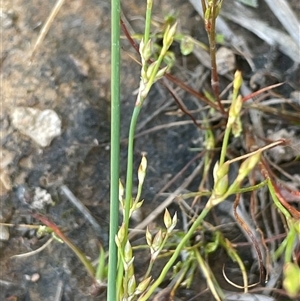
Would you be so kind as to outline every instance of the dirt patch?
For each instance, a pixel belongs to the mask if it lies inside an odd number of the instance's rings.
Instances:
[[[98,241],[107,246],[109,203],[109,134],[110,36],[110,12],[108,3],[93,1],[86,4],[82,1],[66,3],[55,20],[45,40],[30,64],[29,59],[30,52],[42,26],[55,2],[31,1],[4,2],[3,39],[1,76],[3,89],[1,113],[1,147],[6,159],[5,169],[9,184],[1,200],[1,221],[17,224],[37,224],[30,214],[31,203],[36,188],[40,187],[51,194],[55,206],[46,206],[40,211],[49,216],[86,255],[94,259],[98,257]],[[89,294],[91,280],[73,253],[64,245],[54,240],[42,251],[32,256],[21,258],[10,258],[11,256],[35,250],[47,243],[51,237],[47,236],[37,239],[34,230],[10,228],[10,239],[1,243],[1,300],[15,295],[20,300],[54,300],[60,286],[63,282],[63,300],[95,300]],[[148,152],[151,168],[148,173],[145,197],[150,200],[173,173],[179,171],[193,154],[188,151],[188,147],[199,134],[191,124],[178,129],[165,129],[157,133],[146,135],[136,141],[136,167],[142,151]],[[54,139],[49,147],[41,147],[26,135],[20,133],[12,124],[12,113],[17,106],[42,110],[51,109],[55,111],[61,120],[62,133]],[[127,54],[123,53],[123,74],[122,105],[124,113],[122,137],[126,138],[128,125],[135,97],[132,93],[137,86],[139,79],[139,66],[133,64]],[[96,233],[80,213],[61,192],[59,187],[64,183],[92,212],[102,229],[102,233]],[[147,112],[153,112],[166,100],[167,96],[155,91],[146,105]],[[152,126],[178,120],[176,116],[167,117],[162,113],[148,125]],[[126,142],[123,146],[122,176],[125,172]],[[34,283],[30,277],[36,272],[40,278]],[[140,7],[136,13],[142,13]],[[149,210],[154,204],[149,203]]]
[[[2,99],[0,115],[1,167],[3,171],[0,205],[0,222],[16,224],[40,224],[32,215],[32,201],[38,188],[50,194],[54,205],[45,205],[38,211],[46,215],[62,229],[70,239],[88,256],[93,260],[98,257],[99,243],[107,247],[107,238],[109,218],[109,204],[110,74],[110,8],[108,2],[92,0],[87,3],[81,0],[66,2],[55,19],[45,40],[30,64],[29,59],[30,52],[42,26],[56,1],[26,0],[4,1],[2,17],[2,44],[1,61]],[[15,296],[19,300],[29,301],[76,300],[80,301],[105,300],[105,296],[91,297],[89,291],[92,281],[73,252],[65,245],[47,235],[37,238],[36,230],[23,227],[13,227],[9,229],[10,240],[0,242],[0,300]],[[141,124],[161,107],[168,103],[162,111],[141,127],[135,145],[135,171],[138,167],[141,152],[147,153],[149,167],[143,197],[146,201],[141,215],[145,216],[160,204],[161,198],[154,199],[158,191],[196,155],[190,148],[200,147],[203,140],[202,133],[190,122],[180,126],[169,126],[170,122],[191,121],[187,116],[182,116],[169,94],[157,84],[146,102],[139,120]],[[15,107],[33,108],[42,111],[50,109],[55,111],[61,121],[61,134],[53,139],[50,146],[42,147],[14,127],[11,120]],[[135,53],[124,38],[122,56],[122,147],[121,176],[124,181],[126,162],[126,139],[135,96],[133,92],[138,86],[140,73],[138,64],[134,64],[128,53]],[[161,1],[153,13],[162,18],[174,8],[178,13],[182,31],[188,33],[197,32],[198,37],[205,34],[197,28],[199,20],[190,3],[179,1]],[[64,183],[91,212],[102,231],[97,231],[59,189]],[[145,12],[138,1],[130,1],[123,10],[136,32],[141,30],[144,22],[140,18]],[[195,74],[195,70],[208,75],[195,59],[183,59],[175,68],[176,75],[185,80],[189,74]],[[189,111],[198,108],[194,98],[185,93],[179,93]],[[165,192],[172,192],[195,167],[194,162]],[[295,82],[299,81],[299,73],[294,73],[287,94],[295,89]],[[193,290],[183,292],[182,300],[186,300],[200,290],[194,286]],[[12,256],[37,250],[46,244],[45,248],[38,253],[18,258]],[[200,177],[190,185],[189,190],[197,189]],[[137,256],[137,262],[144,266],[145,257]],[[161,125],[160,130],[142,132]],[[262,69],[264,63],[258,60],[258,69]],[[225,87],[227,83],[226,79],[220,84]],[[55,299],[61,291],[61,299]]]

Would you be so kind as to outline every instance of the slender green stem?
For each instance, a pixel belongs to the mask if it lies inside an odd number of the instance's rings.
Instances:
[[[116,283],[117,291],[117,299],[115,300],[122,300],[123,292],[124,291],[123,284],[123,274],[124,268],[123,264],[124,258],[124,247],[121,249],[119,249],[118,256],[118,264],[117,285]]]
[[[147,84],[145,89],[146,93],[147,94],[148,94],[152,86],[155,81],[155,78],[162,62],[165,55],[168,49],[169,48],[163,47],[158,58],[156,62],[155,67],[154,67],[149,80]],[[144,98],[141,102],[142,105]]]
[[[199,251],[200,250],[195,250],[195,254],[198,262],[205,278],[208,286],[209,287],[211,292],[215,299],[215,300],[220,301],[224,299],[224,295],[217,282],[209,267],[208,267],[206,263],[202,257]]]
[[[132,201],[133,167],[134,135],[137,122],[138,118],[141,108],[141,106],[135,106],[131,119],[129,134],[128,144],[127,165],[126,188],[125,197],[125,206],[123,222],[124,224],[124,235],[122,244],[123,248],[119,255],[122,255],[126,243],[128,239],[129,215]],[[124,269],[123,264],[120,264],[118,269],[117,286],[118,296],[122,290],[122,281],[123,273]],[[120,260],[121,263],[121,257]],[[116,300],[118,299],[113,299]]]
[[[155,261],[151,259],[150,259],[148,267],[146,272],[144,276],[143,275],[143,280],[147,278],[147,276],[148,278],[150,274],[153,267]]]
[[[124,235],[122,244],[123,250],[128,239],[128,233],[130,214],[130,210],[132,203],[132,197],[133,175],[133,168],[134,146],[134,136],[137,122],[138,118],[141,108],[143,102],[145,98],[141,97],[140,92],[133,112],[131,119],[129,131],[128,143],[127,166],[126,182],[125,197],[125,204],[123,221],[124,225]],[[146,16],[145,29],[144,40],[145,44],[148,42],[150,34],[151,19],[152,5],[152,0],[147,0],[147,7]],[[118,270],[117,285],[117,293],[119,297],[120,293],[122,290],[122,282],[124,267],[121,263]],[[112,300],[118,300],[116,299],[109,299]]]
[[[99,256],[97,269],[96,274],[96,280],[99,281],[103,281],[105,277],[105,254],[104,250],[102,246],[100,246],[100,252]]]
[[[238,189],[235,193],[237,194],[241,194],[246,192],[250,192],[256,190],[257,190],[263,187],[267,184],[267,180],[263,180],[261,183],[251,186]]]
[[[184,281],[184,277],[185,277],[190,267],[190,261],[186,262],[185,263],[185,264],[178,274],[176,276],[172,282],[174,282],[175,283],[172,290],[174,292],[176,291],[178,287],[180,287],[182,282]]]
[[[141,106],[135,106],[131,119],[130,127],[129,132],[128,144],[127,165],[126,187],[125,204],[125,216],[124,214],[125,233],[124,242],[126,243],[127,239],[129,219],[130,206],[132,201],[132,195],[133,173],[133,165],[134,143],[134,138],[135,130],[138,118],[141,108]]]
[[[288,239],[288,237],[286,237],[280,244],[276,251],[275,251],[273,255],[272,253],[272,258],[274,261],[279,259],[279,258],[283,253],[287,245]]]
[[[291,227],[289,230],[289,232],[286,238],[287,240],[284,257],[285,264],[286,263],[291,261],[294,248],[296,240],[296,235],[297,235],[295,230],[294,227]]]
[[[268,187],[273,200],[275,204],[281,212],[283,214],[288,221],[291,217],[291,216],[289,212],[281,203],[278,199],[276,195],[275,190],[273,186],[272,182],[268,177]]]
[[[231,248],[227,251],[231,253],[230,254],[233,260],[237,262],[239,266],[241,271],[244,284],[244,293],[247,293],[248,291],[248,281],[247,274],[245,266],[243,262],[236,251],[232,248]],[[225,247],[226,249],[226,246]]]
[[[230,135],[231,130],[231,126],[228,126],[228,124],[225,131],[224,138],[222,144],[221,154],[220,157],[219,166],[222,166],[224,164],[226,157],[227,148]]]
[[[149,39],[150,33],[151,20],[152,10],[152,6],[153,2],[152,0],[148,0],[147,3],[146,17],[145,26],[144,38],[144,42],[146,45]]]
[[[135,206],[139,201],[140,201],[143,189],[143,183],[139,183],[138,185],[138,189],[135,200],[134,201]]]
[[[82,263],[89,274],[92,278],[94,278],[96,273],[94,268],[91,262],[81,250],[75,245],[65,236],[57,236],[56,239],[58,240],[62,240],[59,242],[64,242],[75,254]],[[54,231],[51,235],[55,238],[56,235]]]
[[[127,166],[126,184],[125,193],[124,216],[123,220],[124,232],[122,239],[122,249],[120,253],[123,251],[128,240],[128,233],[130,214],[130,210],[132,206],[133,201],[132,197],[133,175],[134,142],[134,136],[137,122],[139,114],[141,110],[142,105],[148,94],[154,82],[155,82],[158,71],[164,56],[169,46],[168,44],[163,46],[162,50],[158,59],[152,71],[149,79],[147,78],[148,62],[147,63],[148,52],[145,56],[144,50],[146,49],[142,49],[141,55],[142,59],[142,76],[141,83],[134,110],[131,119],[129,131],[128,143]],[[150,33],[151,18],[152,4],[152,0],[147,0],[146,25],[144,37],[144,45],[148,44]],[[122,290],[122,280],[124,271],[124,267],[120,261],[120,265],[118,270],[117,289],[119,295]],[[141,187],[139,187],[138,195],[137,198],[139,198],[141,193]],[[172,41],[173,37],[169,37],[169,43]],[[125,277],[129,277],[128,276],[125,271]],[[147,83],[145,88],[145,82]],[[116,300],[115,298],[110,300]],[[127,280],[125,278],[124,282]]]
[[[133,173],[133,164],[134,142],[134,136],[137,122],[139,114],[141,110],[142,105],[152,85],[153,85],[154,79],[163,58],[160,54],[160,56],[149,81],[147,85],[147,93],[143,96],[139,93],[133,113],[131,119],[128,141],[127,167],[126,185],[125,206],[124,221],[125,227],[125,231],[124,242],[126,243],[128,235],[128,229],[130,208],[132,201],[132,195]],[[147,3],[146,24],[145,33],[145,40],[149,39],[150,31],[151,16],[152,4],[152,0],[148,0]]]
[[[124,242],[126,243],[128,236],[128,229],[129,219],[130,207],[132,200],[132,195],[133,173],[133,160],[134,136],[137,122],[140,111],[143,103],[146,97],[142,97],[139,93],[134,110],[132,115],[129,132],[128,143],[127,165],[126,186],[124,222],[125,226],[125,233]],[[145,45],[149,39],[150,33],[151,18],[152,6],[152,0],[148,0],[147,5],[146,20],[144,38]],[[153,81],[149,88],[150,91]],[[158,67],[159,69],[159,64]]]
[[[134,204],[137,204],[140,200],[142,192],[143,185],[139,184],[138,187],[138,189],[137,194],[135,199]]]
[[[120,0],[111,0],[111,54],[112,52],[111,61],[111,158],[110,160],[111,164],[110,187],[110,216],[109,239],[109,252],[108,275],[108,286],[107,299],[108,301],[117,300],[116,294],[117,262],[118,255],[117,252],[117,247],[115,243],[115,236],[118,230],[119,200],[119,170],[120,138]]]
[[[95,277],[95,272],[94,268],[91,263],[90,260],[88,260],[84,253],[77,248],[69,239],[64,239],[64,243],[66,243],[72,250],[83,264],[91,276],[91,277]]]

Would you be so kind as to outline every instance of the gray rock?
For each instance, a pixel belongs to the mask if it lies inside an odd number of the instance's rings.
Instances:
[[[44,147],[49,146],[53,139],[61,134],[61,121],[55,111],[47,109],[42,111],[38,109],[25,107],[18,107],[13,110],[11,117],[13,126],[23,134],[29,137],[36,142],[39,146]]]

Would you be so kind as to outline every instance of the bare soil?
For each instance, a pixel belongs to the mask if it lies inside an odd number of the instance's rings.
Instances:
[[[66,1],[54,21],[48,34],[30,64],[29,55],[43,25],[56,1],[28,0],[2,0],[1,98],[0,125],[1,152],[7,162],[3,168],[8,184],[2,189],[0,203],[0,221],[6,223],[36,225],[41,223],[31,216],[30,201],[36,187],[48,190],[55,204],[46,207],[39,211],[59,226],[75,245],[93,260],[98,258],[99,242],[107,249],[109,216],[110,68],[110,3],[106,1]],[[0,300],[37,301],[82,301],[105,300],[105,294],[93,298],[89,293],[92,281],[73,252],[66,245],[54,240],[43,250],[31,256],[17,258],[12,256],[36,250],[52,238],[49,234],[37,239],[35,230],[11,226],[9,230],[10,238],[6,241],[0,241]],[[145,202],[142,211],[142,218],[152,211],[163,199],[155,197],[158,191],[197,154],[190,149],[201,146],[202,134],[191,122],[181,126],[169,127],[169,123],[190,119],[180,113],[175,103],[165,89],[157,84],[146,102],[139,120],[140,124],[167,102],[171,102],[165,109],[139,129],[140,133],[155,126],[163,125],[160,130],[144,133],[135,140],[135,169],[139,163],[141,153],[146,151],[149,167],[143,195]],[[62,122],[62,134],[53,140],[50,146],[42,148],[11,125],[11,115],[15,107],[25,107],[55,110]],[[121,177],[124,183],[126,162],[126,141],[130,119],[135,100],[134,92],[138,86],[140,74],[139,65],[133,61],[129,54],[136,56],[125,37],[122,41],[122,131],[122,150]],[[199,17],[187,1],[176,0],[155,2],[154,16],[161,19],[171,11],[177,13],[181,30],[197,37],[204,36],[203,29],[199,29]],[[134,30],[141,33],[143,27],[144,5],[132,0],[123,7],[124,13]],[[83,204],[89,209],[101,228],[101,233],[94,228],[61,191],[61,185],[66,185]],[[204,74],[207,70],[199,65],[195,58],[181,58],[174,69],[175,74],[184,81],[190,74],[195,77],[196,67]],[[205,281],[199,276],[201,283],[188,290],[183,290],[179,300],[188,300],[205,288]],[[299,72],[295,72],[293,76],[283,79],[291,82],[280,91],[288,97],[299,83]],[[168,193],[175,189],[196,166],[196,161],[168,188]],[[181,96],[189,110],[197,108],[194,98],[183,92]],[[256,53],[258,69],[263,69],[266,52]],[[143,266],[147,257],[144,253],[136,257],[137,266]],[[221,265],[215,262],[217,276],[222,282]],[[253,75],[242,59],[241,64],[249,78]],[[287,66],[282,64],[276,67],[283,77]],[[200,177],[189,186],[190,191],[197,189]],[[173,213],[179,207],[175,204],[169,208]],[[249,41],[257,39],[248,33]],[[36,281],[31,277],[36,274],[40,277]],[[223,78],[222,88],[228,84]],[[264,50],[269,48],[261,42]],[[61,288],[61,298],[57,295]],[[174,52],[179,50],[174,45]],[[245,253],[245,258],[252,255]]]

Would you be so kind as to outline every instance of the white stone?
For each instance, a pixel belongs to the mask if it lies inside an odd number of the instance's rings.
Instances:
[[[53,205],[54,203],[50,194],[45,190],[39,187],[36,187],[34,192],[33,201],[30,206],[32,207],[30,208],[41,210],[48,205]]]
[[[39,146],[44,147],[49,146],[53,139],[61,134],[61,121],[55,111],[47,109],[42,111],[38,109],[25,107],[18,107],[13,110],[11,117],[13,126],[23,134],[29,137],[36,142]]]
[[[0,241],[8,241],[9,239],[9,231],[7,227],[3,225],[0,225]]]
[[[30,281],[34,283],[38,281],[40,279],[40,275],[37,273],[35,273],[31,275],[30,280]]]

